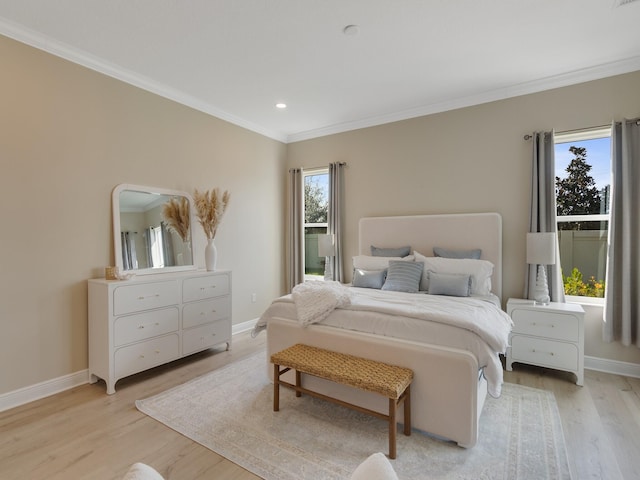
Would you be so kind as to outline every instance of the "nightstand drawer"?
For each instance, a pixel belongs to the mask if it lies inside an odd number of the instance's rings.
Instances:
[[[513,334],[511,340],[512,361],[551,367],[564,370],[576,371],[578,368],[578,349],[576,345],[569,343],[565,343]]]
[[[580,332],[580,320],[573,315],[560,313],[549,311],[543,313],[543,309],[537,310],[528,310],[514,308],[510,314],[514,322],[513,331],[514,334],[520,333],[530,335],[574,342],[579,340]]]

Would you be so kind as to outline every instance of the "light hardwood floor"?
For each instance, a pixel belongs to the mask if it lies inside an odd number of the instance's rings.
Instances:
[[[75,479],[119,479],[132,463],[139,461],[150,464],[168,479],[199,479],[242,480],[259,478],[139,412],[134,405],[135,400],[153,395],[265,348],[265,333],[253,340],[247,332],[234,337],[232,351],[217,349],[187,358],[120,381],[115,395],[106,395],[104,383],[83,386],[0,413],[0,480]],[[586,371],[584,387],[577,387],[571,374],[516,364],[513,372],[505,372],[505,381],[553,391],[560,410],[573,480],[594,479],[640,479],[640,379]]]

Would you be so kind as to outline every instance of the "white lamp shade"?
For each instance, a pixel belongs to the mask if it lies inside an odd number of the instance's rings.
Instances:
[[[318,240],[318,257],[331,257],[335,255],[334,236],[333,234],[321,234],[317,236]]]
[[[526,256],[528,264],[543,265],[550,265],[555,263],[556,241],[556,233],[540,232],[538,233],[527,233],[527,239]]]

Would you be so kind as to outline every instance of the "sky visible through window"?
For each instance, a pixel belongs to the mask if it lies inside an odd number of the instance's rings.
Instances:
[[[328,182],[329,176],[326,172],[321,174],[317,174],[307,175],[305,178],[305,182],[313,186],[317,186],[321,188],[323,195],[323,200],[327,201],[328,197]]]
[[[588,164],[592,166],[590,173],[596,184],[599,191],[611,183],[611,177],[610,158],[611,154],[610,147],[610,137],[587,140],[583,140],[564,143],[557,143],[555,146],[555,176],[565,179],[568,175],[566,169],[569,164],[575,157],[569,150],[570,146],[582,147],[586,148],[587,153],[586,160]]]

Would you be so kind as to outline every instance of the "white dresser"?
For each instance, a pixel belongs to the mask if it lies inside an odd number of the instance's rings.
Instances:
[[[510,335],[510,345],[507,350],[506,367],[508,371],[512,371],[512,363],[518,362],[572,372],[576,374],[576,384],[582,386],[584,382],[584,310],[580,305],[569,303],[558,303],[552,302],[548,305],[535,305],[532,300],[509,299],[507,303],[507,312],[511,317],[514,323],[513,329]]]
[[[206,349],[225,342],[230,349],[232,328],[231,307],[231,271],[191,271],[139,276],[127,281],[111,281],[103,279],[88,280],[89,354],[89,366],[90,382],[95,383],[99,377],[106,382],[108,395],[115,393],[115,384],[119,379]]]

